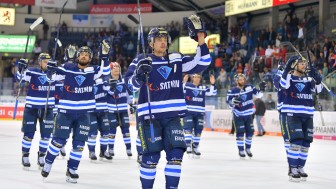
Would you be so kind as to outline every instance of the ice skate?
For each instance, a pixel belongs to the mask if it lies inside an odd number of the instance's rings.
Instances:
[[[132,154],[131,149],[127,149],[126,151],[127,155],[129,158],[129,160],[132,156]]]
[[[294,182],[300,182],[301,178],[301,177],[298,171],[298,168],[291,167],[290,170],[289,175],[288,173],[289,177],[289,181]]]
[[[70,170],[68,167],[66,174],[67,178],[66,179],[67,182],[76,184],[79,177],[79,175],[74,171],[76,170]]]
[[[101,151],[99,155],[100,159],[100,161],[112,162],[110,161],[113,159],[109,152],[105,151],[106,152]]]
[[[299,167],[298,170],[298,172],[301,178],[301,181],[306,181],[308,176],[307,172],[306,174],[303,167]]]
[[[114,149],[112,148],[110,148],[108,152],[109,152],[110,156],[114,156],[115,154],[114,153]]]
[[[240,159],[244,160],[246,156],[244,151],[239,151],[239,153]]]
[[[22,161],[23,169],[29,171],[29,169],[31,165],[29,161],[29,153],[24,153],[22,156]]]
[[[45,181],[45,180],[48,176],[51,170],[52,164],[45,163],[42,169],[41,174],[43,178],[43,181]]]
[[[96,157],[95,152],[89,152],[89,154],[90,162],[93,163],[97,161],[97,155]]]
[[[250,148],[246,148],[245,151],[248,157],[252,158],[253,156],[252,152],[251,152]]]
[[[45,160],[44,159],[46,154],[44,153],[42,153],[38,152],[38,154],[37,165],[40,167],[38,167],[40,171],[44,166],[45,164]]]
[[[192,153],[192,148],[189,146],[188,145],[186,152],[189,158],[192,157],[193,151]]]
[[[198,147],[194,147],[193,145],[192,152],[194,156],[192,156],[196,159],[199,159],[201,154],[199,150],[198,151]]]

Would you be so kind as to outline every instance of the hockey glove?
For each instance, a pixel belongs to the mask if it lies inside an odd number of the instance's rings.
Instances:
[[[235,106],[239,106],[241,103],[241,99],[240,101],[239,97],[233,97],[231,101],[231,104]]]
[[[311,76],[315,81],[317,85],[321,84],[322,80],[322,78],[320,74],[318,72],[314,67],[311,67],[310,70],[310,74]]]
[[[104,59],[105,59],[109,58],[110,48],[110,46],[106,40],[103,40],[99,47],[99,58]]]
[[[74,60],[75,58],[75,56],[77,52],[76,46],[70,45],[69,46],[67,49],[66,48],[64,60],[67,61]]]
[[[21,74],[21,71],[27,69],[28,65],[28,60],[26,59],[21,58],[21,59],[17,61],[18,69]]]
[[[148,58],[140,59],[137,64],[137,66],[135,72],[135,76],[137,81],[140,81],[145,82],[146,76],[147,75],[152,71],[152,65],[151,67],[152,61],[152,60],[149,56]]]
[[[266,82],[264,81],[263,81],[260,83],[259,84],[260,91],[265,92],[265,90],[267,86]]]
[[[198,41],[198,36],[196,35],[200,32],[203,32],[204,34],[204,39],[207,35],[205,28],[204,23],[201,19],[201,18],[196,15],[192,15],[185,20],[188,31],[190,38],[195,39],[193,40]]]
[[[115,90],[117,86],[117,83],[118,81],[114,79],[109,79],[110,90],[112,91],[116,91]]]
[[[284,72],[288,73],[293,69],[294,69],[296,65],[299,58],[298,56],[292,56],[287,62],[284,69]]]
[[[130,113],[133,114],[136,112],[136,102],[135,104],[131,103],[129,104],[130,108]]]

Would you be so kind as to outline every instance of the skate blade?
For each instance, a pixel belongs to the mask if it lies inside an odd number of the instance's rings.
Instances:
[[[292,182],[296,182],[296,183],[300,182],[301,178],[294,178],[290,176],[289,177],[289,181]]]
[[[94,160],[90,159],[90,163],[95,163],[93,164],[97,163],[97,160]]]
[[[301,177],[301,181],[306,182],[307,181],[307,177]]]
[[[76,184],[77,183],[77,179],[74,179],[70,177],[67,177],[66,181],[69,183]]]
[[[132,158],[132,156],[128,156],[128,159],[131,160]]]
[[[196,159],[200,159],[200,155],[195,155],[194,153],[193,158]]]
[[[65,158],[65,156],[57,156],[57,159],[64,160]]]
[[[110,160],[103,158],[99,158],[100,161],[105,162],[111,163],[112,161],[112,159]]]
[[[22,169],[26,171],[29,171],[30,169],[30,167],[27,167],[23,166]]]
[[[38,170],[42,171],[43,167],[44,166],[40,167],[42,166],[38,166]]]
[[[47,177],[42,177],[42,182],[45,183],[47,182]]]
[[[240,157],[240,160],[245,160],[245,157]]]

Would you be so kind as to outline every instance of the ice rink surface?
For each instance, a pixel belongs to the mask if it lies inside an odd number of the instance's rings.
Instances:
[[[182,174],[179,189],[237,189],[241,188],[252,189],[272,188],[277,189],[336,189],[336,141],[315,140],[311,146],[305,170],[309,175],[307,182],[293,183],[288,181],[288,167],[282,138],[272,136],[254,137],[252,145],[253,159],[240,160],[234,137],[226,133],[208,132],[203,132],[200,148],[202,155],[200,159],[189,158],[186,154],[182,165]],[[67,188],[78,189],[98,188],[121,189],[137,189],[141,188],[139,177],[138,165],[136,159],[135,139],[136,135],[135,127],[131,127],[132,147],[133,157],[128,159],[120,130],[118,128],[115,147],[115,156],[111,163],[101,162],[91,163],[88,157],[88,148],[84,150],[83,157],[77,172],[80,177],[77,184],[67,183],[65,174],[68,156],[65,159],[56,159],[49,176],[46,181],[42,183],[42,177],[36,163],[39,137],[38,131],[32,145],[30,158],[31,166],[29,171],[23,170],[21,164],[21,144],[22,134],[20,130],[21,121],[8,121],[0,120],[0,189],[7,189],[15,188],[20,189],[63,189]],[[166,161],[164,152],[162,152],[160,162],[158,166],[154,189],[165,189],[164,169]],[[71,145],[70,141],[66,147],[68,155]],[[100,153],[96,146],[96,155]]]

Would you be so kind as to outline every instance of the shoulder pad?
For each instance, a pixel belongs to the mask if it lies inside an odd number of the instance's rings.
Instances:
[[[94,71],[94,68],[92,67],[88,67],[84,69],[84,72],[90,72]]]

